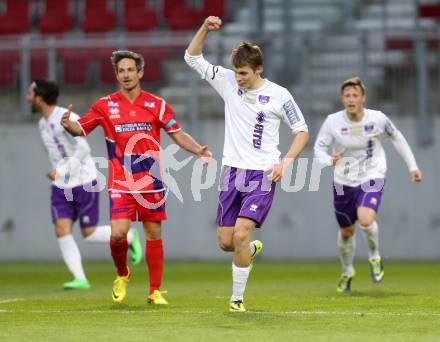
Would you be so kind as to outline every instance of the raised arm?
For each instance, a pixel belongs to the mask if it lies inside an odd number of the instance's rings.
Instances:
[[[68,109],[63,115],[60,122],[63,127],[73,136],[84,136],[84,133],[79,124],[75,121],[70,120],[70,116],[72,109],[72,104],[69,104]]]
[[[220,29],[222,22],[220,18],[215,16],[208,16],[205,20],[191,41],[187,49],[187,53],[193,56],[197,56],[202,54],[205,41],[210,31],[215,31]]]

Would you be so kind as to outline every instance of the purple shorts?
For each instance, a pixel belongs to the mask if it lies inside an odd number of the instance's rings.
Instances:
[[[373,209],[377,213],[380,205],[385,181],[384,179],[372,179],[356,187],[351,187],[334,183],[333,191],[334,193],[334,205],[336,218],[340,227],[345,228],[354,224],[357,220],[357,209],[360,207],[365,207]]]
[[[219,203],[216,220],[216,224],[221,227],[228,226],[235,226],[238,217],[244,217],[253,220],[256,224],[257,228],[261,227],[271,207],[275,191],[275,183],[268,180],[266,172],[258,170],[252,170],[238,169],[233,167],[225,166],[222,169],[220,179],[220,188]]]
[[[69,189],[63,189],[52,185],[51,200],[51,210],[53,223],[54,222],[59,219],[63,219],[68,218],[74,221],[79,217],[79,221],[81,228],[85,228],[97,225],[99,216],[99,192],[86,191],[85,189],[91,189],[90,183],[89,185],[82,185]],[[91,185],[93,186],[97,184],[95,179]],[[67,191],[73,196],[66,195]]]

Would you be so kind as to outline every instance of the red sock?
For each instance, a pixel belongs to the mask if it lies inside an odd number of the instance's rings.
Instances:
[[[128,243],[126,239],[125,240],[117,241],[111,239],[110,241],[110,245],[111,253],[114,263],[117,269],[117,272],[118,276],[128,276],[127,259]]]
[[[146,240],[146,260],[148,267],[149,271],[150,287],[150,294],[152,294],[154,290],[160,290],[161,283],[163,270],[163,263],[164,257],[162,240]]]

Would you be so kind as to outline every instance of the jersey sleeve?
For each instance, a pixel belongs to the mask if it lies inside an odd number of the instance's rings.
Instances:
[[[227,93],[227,90],[235,87],[236,83],[235,79],[234,72],[221,66],[210,64],[203,56],[203,54],[196,56],[189,55],[187,51],[185,53],[185,59],[186,63],[200,75],[202,79],[206,80],[219,94],[223,99]]]
[[[381,113],[382,118],[383,122],[383,134],[390,139],[396,150],[401,156],[404,160],[407,165],[410,172],[418,170],[418,167],[413,153],[407,141],[403,135],[396,127],[392,121],[390,120],[388,116],[383,113]]]
[[[333,140],[334,140],[333,135],[331,129],[330,119],[327,118],[321,127],[315,142],[314,147],[314,152],[315,156],[321,164],[329,166],[332,165],[332,159],[329,153],[329,151],[332,146]]]
[[[181,130],[181,128],[179,124],[176,119],[175,114],[170,105],[164,100],[162,100],[162,104],[160,109],[159,118],[160,124],[163,129],[168,133],[172,133]]]
[[[294,100],[291,94],[285,89],[281,97],[281,106],[279,109],[279,114],[284,122],[288,124],[292,131],[295,134],[301,131],[308,132],[308,127],[306,123],[303,115],[300,109]]]
[[[84,135],[87,135],[91,133],[96,127],[102,123],[104,114],[104,113],[101,107],[100,109],[99,103],[94,103],[87,114],[77,120],[80,126],[84,133]]]
[[[86,139],[85,138],[80,136],[78,137],[73,137],[71,134],[66,131],[63,132],[63,133],[65,137],[70,143],[71,145],[76,147],[76,144],[79,142],[86,141]],[[73,121],[78,122],[80,118],[80,116],[76,113],[72,112],[70,115],[70,120]]]
[[[383,125],[383,132],[386,137],[393,139],[396,137],[399,132],[395,125],[394,124],[388,117],[388,116],[381,112],[382,119]]]

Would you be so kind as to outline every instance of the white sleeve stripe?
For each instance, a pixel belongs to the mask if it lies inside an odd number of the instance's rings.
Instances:
[[[162,121],[165,110],[165,106],[166,104],[165,100],[162,100],[162,103],[159,116],[159,120]]]
[[[173,130],[169,131],[165,131],[168,133],[172,133],[177,132],[181,130],[181,128]]]
[[[84,136],[88,136],[87,135],[83,127],[82,128],[82,124],[78,121],[76,121],[82,131],[84,135]],[[89,122],[93,120],[91,120],[84,123],[85,124]]]
[[[295,133],[302,132],[308,132],[308,127],[305,123],[297,127],[293,128],[292,129],[292,133],[297,134]]]

